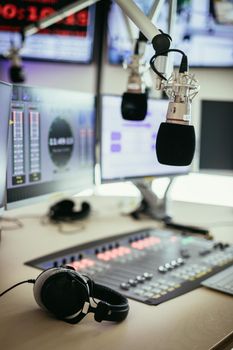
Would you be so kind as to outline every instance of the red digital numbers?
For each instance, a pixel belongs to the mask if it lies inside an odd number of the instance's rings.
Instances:
[[[22,8],[18,7],[14,4],[7,4],[3,5],[0,5],[0,17],[1,17],[6,20],[13,20],[15,19],[24,21],[29,22],[34,22],[45,17],[46,17],[55,11],[52,7],[44,7],[40,8],[35,6],[31,6],[23,7]]]
[[[27,16],[26,20],[32,22],[33,22],[37,21],[48,16],[54,12],[54,9],[50,7],[44,7],[41,9],[40,9],[35,6],[28,6],[27,9]]]
[[[0,5],[0,14],[4,19],[8,19],[8,20],[16,18],[18,9],[16,8],[18,7],[13,4],[8,4],[4,5]]]
[[[28,6],[27,11],[27,16],[26,20],[31,22],[35,22],[38,21],[38,9],[34,6]]]
[[[88,12],[86,10],[82,10],[84,11],[81,11],[76,14],[77,24],[81,26],[85,26],[84,27],[88,25]]]
[[[25,6],[25,2],[23,7],[18,6],[13,3],[7,3],[9,4],[0,5],[0,18],[12,24],[13,26],[13,21],[15,20],[24,22],[24,24],[27,23],[35,22],[44,18],[52,14],[55,10],[55,8],[47,6],[43,6],[29,5]],[[67,26],[71,26],[88,27],[89,15],[88,9],[83,9],[85,10],[80,11],[75,14],[69,16],[59,23],[61,23]]]

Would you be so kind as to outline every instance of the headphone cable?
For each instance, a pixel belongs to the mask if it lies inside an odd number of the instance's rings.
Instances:
[[[14,288],[22,284],[26,283],[30,283],[34,284],[35,283],[35,279],[30,279],[28,280],[22,281],[12,286],[1,293],[0,292],[0,297],[1,297],[8,292]]]

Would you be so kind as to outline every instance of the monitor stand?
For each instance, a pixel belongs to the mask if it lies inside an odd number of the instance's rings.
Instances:
[[[168,215],[168,192],[172,183],[173,178],[169,178],[170,181],[166,189],[163,197],[159,198],[152,190],[152,181],[149,182],[145,180],[143,181],[133,181],[134,185],[138,188],[142,196],[142,200],[139,208],[132,212],[131,216],[136,219],[140,219],[141,217],[146,216],[156,220],[164,222],[165,226],[174,229],[181,231],[184,234],[188,233],[205,235],[207,239],[212,239],[208,228],[197,226],[183,224],[177,223],[173,221],[171,216]]]
[[[152,181],[142,180],[134,181],[133,183],[139,190],[142,196],[142,200],[139,208],[130,214],[135,218],[139,219],[141,215],[149,216],[150,218],[161,221],[167,221],[172,218],[168,215],[168,200],[167,195],[173,180],[173,178],[169,178],[169,183],[165,191],[163,198],[159,198],[152,190]]]

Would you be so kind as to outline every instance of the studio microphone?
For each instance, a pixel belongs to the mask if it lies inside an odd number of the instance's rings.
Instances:
[[[132,56],[132,61],[129,65],[130,72],[127,85],[127,91],[123,94],[121,106],[121,112],[123,119],[131,121],[141,121],[145,119],[147,112],[147,100],[148,98],[143,79],[141,71],[142,65],[140,61],[140,57],[137,53]]]
[[[194,76],[187,72],[181,73],[174,72],[169,79],[168,79],[163,87],[170,100],[166,117],[166,122],[161,123],[158,132],[156,142],[156,152],[159,163],[167,165],[180,166],[186,166],[191,164],[194,155],[195,147],[195,133],[193,125],[191,125],[191,101],[197,93],[199,89],[198,83]]]
[[[21,45],[20,47],[16,47],[16,46],[12,40],[11,39],[11,43],[9,51],[3,55],[5,58],[9,59],[10,63],[9,72],[9,77],[12,83],[24,83],[25,79],[24,66],[23,68],[22,60],[20,54],[23,47],[24,39],[24,37],[22,33],[21,36]]]
[[[11,64],[9,70],[9,76],[12,83],[24,83],[25,81],[25,75],[21,59],[17,54],[11,56]]]

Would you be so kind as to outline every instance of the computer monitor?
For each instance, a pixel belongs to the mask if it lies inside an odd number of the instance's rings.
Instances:
[[[201,0],[203,1],[188,0],[186,1],[178,1],[176,19],[172,36],[172,41],[171,48],[182,49],[188,57],[190,67],[214,67],[218,68],[227,67],[233,67],[233,9],[232,2],[228,1]],[[107,52],[109,64],[120,64],[124,61],[128,61],[132,55],[133,49],[133,44],[130,39],[124,19],[121,10],[117,4],[113,3],[109,12],[108,25],[108,47]],[[154,22],[157,28],[161,29],[166,33],[168,30],[168,1],[165,1],[159,15]],[[154,0],[135,0],[136,3],[147,16]],[[155,54],[151,44],[147,46],[145,54],[146,62]],[[174,62],[176,66],[180,64],[181,56],[178,54],[174,54]],[[132,25],[132,32],[135,39],[138,37],[138,29]]]
[[[21,53],[22,57],[27,59],[42,60],[72,62],[77,62],[85,64],[89,64],[93,58],[93,52],[95,25],[95,4],[65,18],[52,26],[46,28],[31,36],[26,36]],[[61,9],[70,4],[70,1],[58,0],[23,0],[19,1],[15,0],[6,0],[1,4],[0,11],[0,55],[6,55],[11,46],[12,41],[15,47],[20,47],[22,42],[20,33],[26,27],[46,17],[56,11]]]
[[[26,204],[26,200],[35,198],[55,192],[76,193],[91,187],[93,183],[94,170],[95,110],[95,98],[93,94],[61,90],[14,85],[11,109],[11,124],[9,138],[7,180],[7,207],[19,206],[19,200]]]
[[[10,107],[12,91],[12,86],[9,84],[0,81],[0,104],[1,108],[0,115],[0,214],[4,209],[6,196],[6,181],[7,161],[7,151],[8,135],[8,131],[10,116]]]
[[[101,169],[101,178],[103,182],[142,178],[150,176],[166,176],[184,174],[189,171],[189,167],[183,167],[163,165],[158,162],[155,149],[156,139],[160,123],[165,121],[168,104],[167,100],[163,100],[148,98],[148,108],[146,118],[142,121],[128,121],[123,119],[121,113],[121,106],[122,96],[110,95],[103,95],[101,99],[101,135],[100,139],[101,149],[100,161]]]
[[[203,100],[201,104],[201,112],[200,135],[200,146],[199,169],[205,171],[216,172],[233,173],[233,101],[207,100]]]

